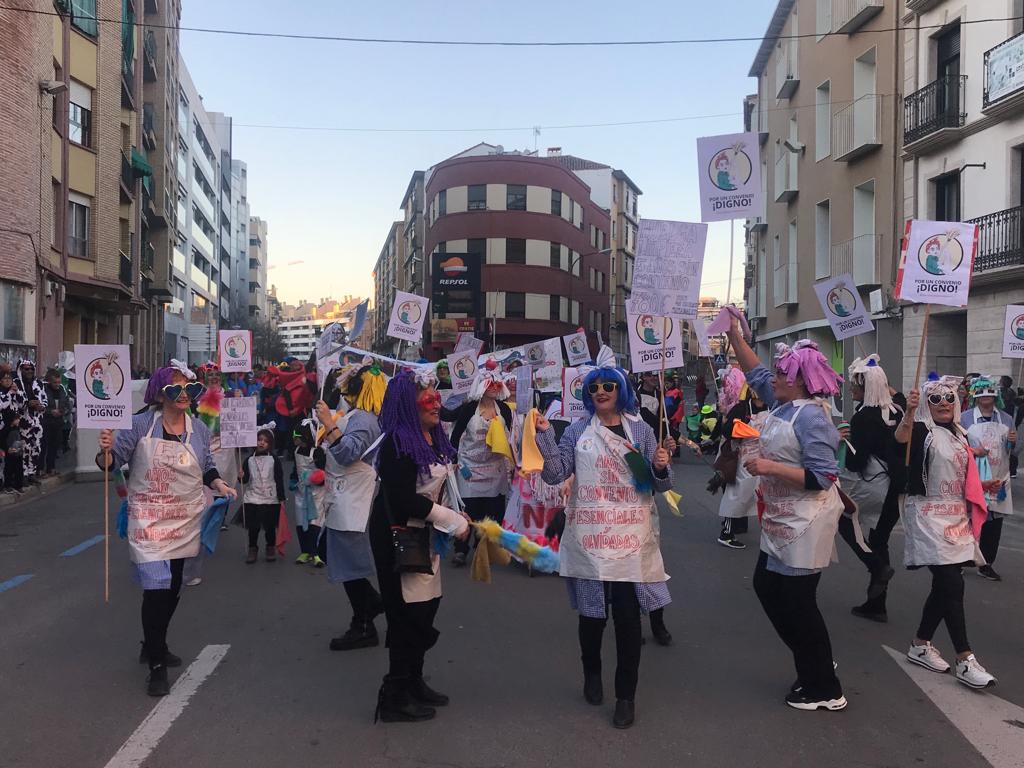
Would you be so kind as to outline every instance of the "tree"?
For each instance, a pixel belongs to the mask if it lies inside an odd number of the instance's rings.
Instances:
[[[265,366],[275,364],[283,360],[287,353],[285,344],[277,328],[269,321],[262,321],[247,315],[236,313],[232,318],[232,326],[251,331],[253,348],[253,362],[261,364]]]

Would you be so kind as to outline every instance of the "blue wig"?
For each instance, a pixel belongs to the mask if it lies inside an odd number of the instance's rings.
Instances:
[[[595,413],[595,406],[589,390],[590,385],[597,382],[613,382],[618,384],[616,409],[619,413],[626,412],[635,412],[638,408],[638,403],[635,392],[629,385],[625,372],[621,368],[613,367],[599,367],[590,371],[584,379],[582,390],[582,402],[588,413],[592,415]]]

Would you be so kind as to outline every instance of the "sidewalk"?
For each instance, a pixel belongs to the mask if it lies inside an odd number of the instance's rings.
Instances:
[[[0,492],[0,510],[5,510],[23,503],[38,499],[54,491],[64,484],[75,480],[75,435],[71,439],[71,450],[60,455],[57,459],[56,467],[58,474],[55,476],[44,478],[39,485],[25,484],[25,493],[18,495]]]

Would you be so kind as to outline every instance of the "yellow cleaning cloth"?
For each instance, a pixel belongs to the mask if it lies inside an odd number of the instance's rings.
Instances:
[[[521,454],[522,466],[520,471],[524,474],[530,474],[542,471],[543,467],[543,458],[537,446],[536,439],[535,414],[538,414],[537,408],[533,408],[527,413],[524,424]]]
[[[363,384],[354,406],[379,416],[387,386],[387,381],[383,372],[370,370],[364,373],[362,378]]]
[[[673,490],[669,490],[662,493],[661,495],[668,505],[670,509],[675,516],[682,517],[682,513],[679,508],[679,503],[682,497],[681,495]]]
[[[471,566],[471,580],[491,584],[491,563],[493,562],[499,565],[509,565],[511,561],[511,554],[505,550],[495,541],[487,537],[484,529],[478,526],[474,526],[480,535]]]
[[[514,459],[505,429],[504,422],[499,412],[492,418],[486,435],[485,442],[492,452],[506,457],[514,463]]]

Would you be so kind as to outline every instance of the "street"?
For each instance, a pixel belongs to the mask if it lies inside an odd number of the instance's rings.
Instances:
[[[1008,522],[998,563],[1004,582],[986,583],[972,572],[967,577],[968,626],[973,647],[999,683],[981,694],[904,662],[930,581],[927,573],[898,570],[891,586],[887,626],[851,617],[849,607],[862,601],[867,576],[840,540],[840,563],[826,571],[819,592],[849,706],[843,713],[797,712],[782,703],[794,675],[792,660],[768,623],[750,586],[758,539],[752,529],[743,552],[717,546],[717,500],[704,491],[708,469],[690,456],[674,466],[685,517],[662,514],[662,546],[674,601],[665,613],[675,646],[659,647],[648,637],[641,664],[636,727],[624,732],[611,728],[614,634],[609,626],[604,647],[605,706],[591,708],[583,700],[575,617],[557,577],[528,575],[522,568],[497,570],[492,585],[470,582],[468,569],[444,571],[445,595],[439,615],[440,641],[426,660],[431,684],[452,696],[452,704],[428,724],[373,725],[375,697],[387,661],[384,647],[341,654],[328,651],[328,640],[348,626],[348,609],[342,588],[328,584],[325,572],[294,565],[294,542],[284,561],[244,565],[244,533],[236,527],[222,536],[216,555],[206,561],[203,584],[185,589],[169,635],[170,648],[185,660],[174,681],[198,658],[187,684],[162,701],[144,695],[145,668],[138,664],[140,590],[131,581],[125,543],[111,542],[111,603],[103,599],[102,483],[74,484],[0,514],[0,681],[0,751],[6,768],[70,767],[79,768],[336,765],[397,768],[529,766],[787,766],[800,765],[1008,767],[1024,765],[1024,669],[1020,662],[1024,569],[1024,525]],[[948,661],[954,656],[944,627],[935,638]],[[902,536],[898,528],[893,540],[893,560],[901,560]],[[940,710],[941,705],[980,745],[976,747]]]

